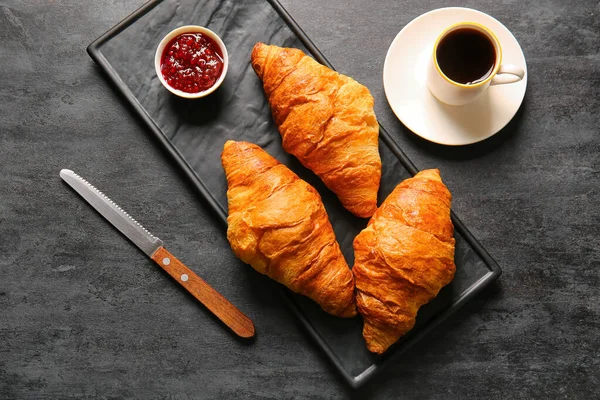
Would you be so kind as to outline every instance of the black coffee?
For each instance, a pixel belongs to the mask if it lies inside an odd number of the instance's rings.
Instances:
[[[494,68],[496,57],[495,47],[492,41],[483,33],[475,29],[469,28],[461,28],[453,31],[446,35],[440,42],[437,49],[436,54],[438,64],[441,70],[447,77],[456,82],[463,84],[474,84],[483,81],[490,75]]]

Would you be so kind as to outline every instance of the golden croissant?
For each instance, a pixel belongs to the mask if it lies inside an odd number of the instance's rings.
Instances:
[[[316,190],[258,146],[247,142],[227,141],[221,157],[228,184],[227,194],[229,211],[227,237],[235,255],[258,271],[283,284],[293,291],[309,297],[316,302],[328,313],[342,317],[356,316],[353,276],[342,254],[321,199]]]
[[[438,169],[423,171],[399,184],[387,198],[373,216],[366,227],[354,240],[355,263],[352,271],[356,282],[356,298],[358,309],[364,320],[363,335],[370,351],[381,354],[414,326],[417,313],[420,307],[436,297],[441,288],[452,281],[455,271],[454,257],[455,241],[453,234],[454,228],[450,218],[451,194],[442,181]]]
[[[370,217],[377,208],[377,196],[381,175],[381,162],[378,150],[378,125],[373,109],[374,101],[368,89],[354,80],[322,65],[304,54],[301,50],[257,43],[254,47],[251,57],[252,66],[263,83],[264,90],[272,111],[272,115],[282,137],[282,144],[285,151],[297,157],[302,164],[318,175],[328,188],[336,194],[344,207],[358,217]]]

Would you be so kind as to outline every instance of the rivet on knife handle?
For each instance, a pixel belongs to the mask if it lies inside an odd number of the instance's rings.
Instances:
[[[199,301],[205,306],[240,337],[249,338],[254,336],[255,331],[252,321],[227,300],[219,293],[209,285],[163,247],[161,247],[152,255],[152,259]]]

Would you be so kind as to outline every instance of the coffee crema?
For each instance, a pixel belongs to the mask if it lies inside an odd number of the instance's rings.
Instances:
[[[474,28],[460,28],[450,32],[441,39],[437,46],[436,57],[440,70],[451,80],[461,84],[470,85],[476,84],[483,81],[488,78],[494,69],[496,61],[496,52],[494,44],[486,34]]]

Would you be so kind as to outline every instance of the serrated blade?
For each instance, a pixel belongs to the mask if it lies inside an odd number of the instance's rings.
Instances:
[[[114,226],[150,257],[163,245],[163,241],[149,233],[146,229],[105,195],[84,179],[72,171],[67,169],[60,170],[60,177],[78,193],[94,208]]]

